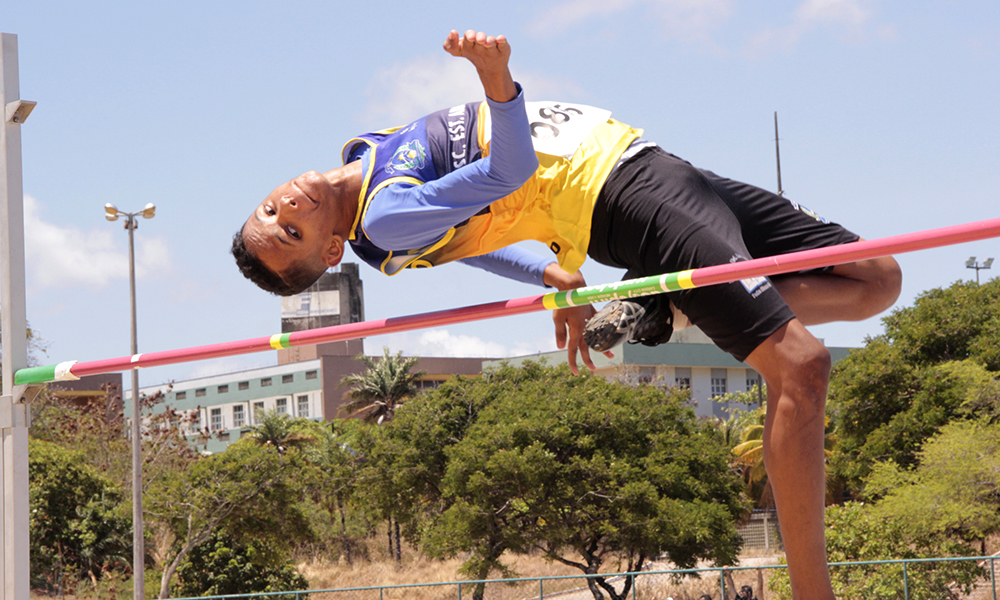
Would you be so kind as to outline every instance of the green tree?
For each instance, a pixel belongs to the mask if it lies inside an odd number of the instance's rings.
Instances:
[[[349,375],[343,378],[341,385],[348,385],[352,388],[348,395],[351,400],[340,408],[340,413],[350,418],[358,418],[366,423],[379,425],[392,420],[398,407],[418,392],[415,382],[425,373],[411,371],[419,359],[413,357],[403,358],[401,351],[392,356],[388,348],[384,347],[384,355],[380,361],[363,355],[357,358],[365,364],[367,370],[363,373]],[[390,554],[395,556],[397,563],[401,562],[401,539],[400,525],[393,510],[387,514],[388,526],[388,541]]]
[[[479,379],[461,379],[406,405],[385,433],[398,440],[415,440],[420,437],[415,429],[402,434],[398,431],[422,426],[408,415],[439,416],[439,421],[422,421],[430,439],[411,450],[395,447],[397,456],[405,454],[415,469],[399,480],[417,475],[416,489],[428,494],[427,504],[438,509],[420,528],[423,549],[435,556],[468,555],[463,572],[481,579],[494,570],[510,573],[500,559],[504,551],[523,552],[537,548],[547,557],[595,575],[610,562],[629,570],[638,569],[646,559],[665,553],[678,565],[692,566],[701,558],[731,565],[740,546],[734,523],[745,511],[740,484],[729,468],[726,450],[709,423],[700,424],[681,398],[650,386],[631,387],[610,383],[599,377],[574,377],[566,367],[553,368],[531,363],[518,370],[506,366]],[[604,578],[591,579],[590,588],[595,598],[622,598]],[[426,461],[418,459],[425,443],[439,446],[429,451]],[[482,586],[473,595],[482,598]]]
[[[147,500],[147,511],[168,526],[174,540],[164,559],[159,598],[169,598],[171,582],[178,567],[191,550],[204,543],[221,527],[239,541],[253,537],[270,541],[269,547],[280,549],[288,547],[294,540],[307,534],[308,528],[297,504],[301,497],[301,483],[297,476],[300,471],[301,454],[294,450],[281,455],[276,449],[257,445],[251,440],[241,440],[229,446],[225,452],[194,461],[186,471],[171,474],[161,487],[151,491]]]
[[[901,520],[911,536],[938,535],[959,538],[966,541],[984,541],[986,537],[1000,531],[1000,424],[975,421],[956,421],[943,427],[937,435],[926,442],[918,454],[918,464],[914,469],[904,470],[891,461],[879,464],[867,479],[866,493],[872,496],[885,496],[874,506],[876,514]]]
[[[275,411],[266,411],[254,417],[260,421],[249,429],[247,437],[259,445],[274,447],[281,455],[291,448],[302,449],[314,443],[316,438],[309,425],[310,420],[301,418],[293,418],[286,414]]]
[[[874,463],[891,460],[902,467],[912,466],[922,442],[952,419],[986,415],[996,419],[1000,405],[1000,388],[994,378],[1000,366],[1000,281],[992,280],[980,286],[973,283],[957,283],[946,289],[933,289],[920,296],[912,307],[895,310],[883,320],[885,331],[838,364],[831,379],[829,404],[839,441],[838,454],[832,462],[833,469],[857,491]]]
[[[973,549],[962,543],[934,534],[915,537],[907,534],[903,520],[879,514],[868,505],[852,502],[840,506],[831,506],[826,509],[826,543],[829,562],[847,562],[966,556],[973,554]],[[830,568],[835,597],[847,600],[897,600],[904,597],[903,564],[851,565]],[[973,561],[917,563],[907,566],[908,597],[912,600],[938,600],[952,597],[952,590],[967,594],[976,580],[984,575],[984,570]],[[769,581],[768,588],[780,598],[791,598],[791,592],[786,571],[778,571]]]
[[[215,596],[233,594],[268,593],[309,589],[309,583],[298,571],[293,564],[272,560],[275,552],[266,548],[266,542],[258,540],[241,542],[223,533],[215,532],[203,543],[193,548],[188,554],[177,570],[178,584],[177,593],[185,597],[200,596]],[[274,600],[295,600],[296,594],[267,596]],[[297,597],[306,600],[309,595],[302,594]]]
[[[338,552],[349,565],[357,558],[366,556],[366,546],[359,541],[369,535],[371,529],[368,517],[371,512],[357,492],[360,485],[365,483],[361,479],[364,462],[362,455],[356,450],[358,428],[368,428],[355,419],[347,419],[334,423],[322,423],[302,419],[302,433],[312,438],[312,443],[302,449],[305,464],[300,476],[309,504],[306,509],[310,511],[310,522],[319,550]]]
[[[446,450],[460,441],[483,409],[494,401],[506,389],[517,386],[519,381],[530,379],[538,366],[533,363],[522,369],[505,366],[484,372],[481,377],[455,377],[445,382],[436,389],[401,407],[393,421],[385,426],[357,428],[354,444],[364,462],[360,477],[364,484],[358,487],[356,498],[370,510],[373,516],[386,519],[392,516],[402,525],[402,536],[419,545],[427,523],[434,519],[446,508],[441,485],[447,465]]]
[[[129,570],[132,550],[131,521],[121,509],[124,496],[123,490],[82,460],[82,454],[45,441],[29,439],[30,554],[32,586],[51,591],[64,591],[65,587],[86,576],[96,585],[98,579],[109,572]]]
[[[341,407],[341,413],[349,417],[359,418],[366,422],[379,424],[392,419],[398,406],[416,394],[418,390],[414,383],[425,373],[411,371],[418,359],[414,357],[403,358],[401,351],[392,356],[388,348],[384,348],[384,355],[380,361],[363,355],[357,358],[365,364],[367,370],[363,373],[348,375],[342,380],[341,385],[350,385],[353,389],[347,394],[352,400]]]

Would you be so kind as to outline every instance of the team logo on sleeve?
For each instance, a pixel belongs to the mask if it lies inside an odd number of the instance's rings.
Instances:
[[[414,139],[397,148],[394,154],[385,167],[385,171],[390,174],[394,174],[397,171],[415,170],[422,169],[425,165],[427,161],[427,154],[424,148],[418,140]]]

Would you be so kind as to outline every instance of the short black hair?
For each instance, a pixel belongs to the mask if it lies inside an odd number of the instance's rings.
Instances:
[[[245,277],[267,292],[282,296],[290,296],[300,293],[310,287],[326,271],[325,267],[318,272],[300,264],[294,265],[286,271],[283,276],[276,273],[263,264],[246,246],[242,234],[242,228],[234,234],[231,250],[240,271]]]

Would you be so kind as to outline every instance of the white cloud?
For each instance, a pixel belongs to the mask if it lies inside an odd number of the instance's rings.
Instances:
[[[527,27],[529,32],[542,37],[562,33],[588,20],[608,17],[634,6],[647,9],[650,17],[659,23],[661,36],[685,43],[707,46],[714,51],[721,51],[711,38],[712,32],[731,17],[737,0],[567,0],[538,14]],[[634,31],[631,36],[639,35],[638,31]]]
[[[787,51],[797,45],[805,35],[819,27],[833,27],[851,39],[862,39],[868,33],[868,27],[874,15],[870,0],[804,0],[793,13],[791,23],[783,27],[764,29],[751,37],[743,53],[749,56],[759,56],[779,50]],[[882,40],[894,39],[895,33],[891,26],[882,26],[877,29],[875,36]]]
[[[569,0],[546,9],[534,17],[526,28],[529,33],[542,37],[561,33],[589,19],[612,15],[636,4],[636,0]]]
[[[467,61],[449,56],[442,52],[442,56],[425,56],[377,70],[365,90],[367,102],[364,112],[359,116],[362,126],[371,128],[403,125],[434,111],[483,98],[483,90],[473,67]],[[583,87],[568,79],[528,70],[519,70],[514,73],[515,79],[523,85],[532,99],[579,96]]]
[[[420,332],[393,334],[366,339],[366,355],[380,354],[379,349],[387,346],[391,352],[401,351],[408,356],[461,357],[479,357],[500,358],[520,356],[555,350],[554,337],[541,338],[517,344],[513,347],[508,347],[502,344],[463,334],[454,334],[445,329],[431,329]]]
[[[25,255],[30,282],[43,287],[59,287],[83,284],[95,288],[102,287],[114,279],[128,278],[127,240],[120,239],[126,235],[113,227],[86,231],[73,227],[65,227],[46,222],[41,218],[42,207],[32,196],[24,196]],[[141,236],[136,239],[136,278],[152,273],[160,274],[172,266],[166,241],[158,237]]]

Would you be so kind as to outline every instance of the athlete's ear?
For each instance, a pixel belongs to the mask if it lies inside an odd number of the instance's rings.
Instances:
[[[344,240],[342,236],[334,234],[323,256],[324,261],[327,267],[334,267],[338,265],[343,258],[344,248]]]

